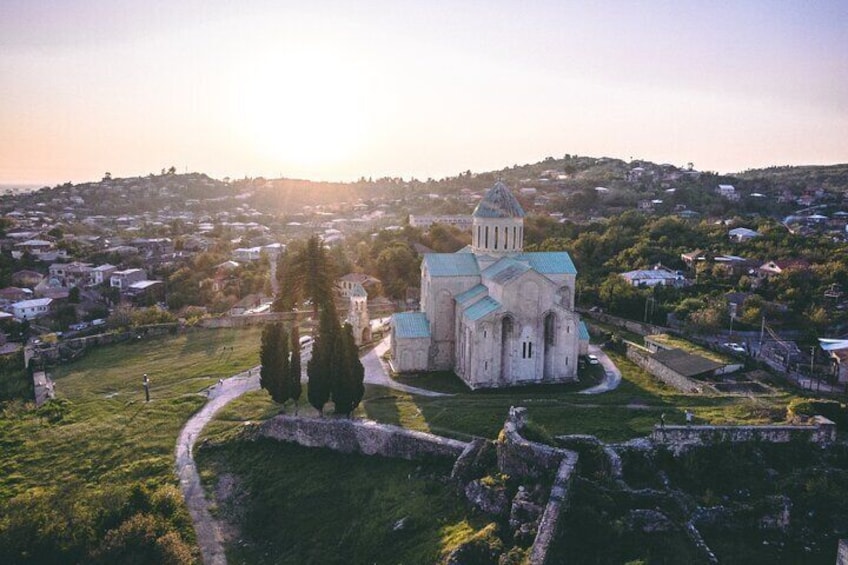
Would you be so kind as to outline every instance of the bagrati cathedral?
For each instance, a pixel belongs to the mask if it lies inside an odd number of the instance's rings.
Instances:
[[[425,253],[421,268],[421,311],[395,314],[392,319],[392,366],[397,373],[452,370],[472,389],[573,381],[577,378],[578,355],[587,353],[589,335],[574,308],[576,268],[567,252],[547,252],[525,253],[523,249],[524,210],[505,184],[497,182],[479,202],[472,215],[472,244],[457,253]]]

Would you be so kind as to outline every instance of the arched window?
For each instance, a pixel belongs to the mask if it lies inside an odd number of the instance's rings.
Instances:
[[[544,337],[546,346],[553,346],[556,342],[555,338],[556,330],[556,318],[554,313],[550,312],[545,316],[544,321]]]
[[[485,226],[484,231],[485,234],[484,239],[484,248],[488,249],[489,243],[489,226]]]
[[[494,226],[494,249],[497,250],[498,248],[498,226]]]
[[[517,226],[513,226],[513,249],[518,249],[517,234],[518,231]]]

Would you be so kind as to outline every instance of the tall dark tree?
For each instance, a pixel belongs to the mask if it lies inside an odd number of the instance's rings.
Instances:
[[[352,326],[346,323],[339,334],[337,351],[338,363],[338,369],[333,377],[332,396],[335,406],[335,412],[343,414],[349,417],[361,401],[364,395],[364,368],[359,358],[358,351],[353,334]]]
[[[268,324],[263,330],[260,353],[261,366],[260,371],[260,386],[267,391],[275,402],[282,404],[290,398],[289,375],[290,366],[289,361],[288,335],[281,323]]]
[[[321,240],[317,236],[313,236],[301,247],[283,255],[278,264],[278,269],[280,284],[280,294],[275,304],[275,310],[284,311],[292,309],[302,300],[311,300],[315,314],[318,315],[319,307],[333,299],[333,287],[336,276],[334,265]]]
[[[294,400],[295,404],[295,415],[298,411],[298,403],[302,392],[301,377],[302,368],[301,359],[301,353],[299,329],[296,323],[292,326],[291,337],[291,356],[288,379],[289,393],[290,398]]]
[[[307,365],[308,385],[307,397],[310,404],[322,415],[325,404],[331,399],[333,379],[339,368],[339,357],[337,353],[340,330],[337,314],[331,300],[323,305],[320,313],[319,330],[313,345],[312,355]]]

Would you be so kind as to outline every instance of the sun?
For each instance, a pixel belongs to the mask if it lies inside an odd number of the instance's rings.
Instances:
[[[295,170],[313,169],[350,159],[362,148],[367,132],[368,99],[366,82],[349,61],[324,53],[307,51],[293,56],[275,57],[250,65],[252,77],[242,83],[243,90],[237,93],[237,125],[252,149],[266,159]]]

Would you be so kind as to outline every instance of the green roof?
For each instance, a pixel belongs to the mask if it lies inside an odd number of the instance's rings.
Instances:
[[[564,252],[546,252],[524,253],[514,256],[514,259],[528,263],[533,269],[542,274],[577,274],[577,270],[569,254]]]
[[[429,338],[431,334],[428,320],[425,313],[419,312],[406,312],[404,313],[397,313],[392,316],[392,322],[395,332],[395,337],[403,339],[424,338]]]
[[[468,276],[475,276],[481,274],[475,256],[471,253],[433,253],[424,255],[424,264],[431,277]]]
[[[471,321],[476,321],[501,308],[501,304],[497,301],[490,297],[487,296],[465,309],[465,314]]]

